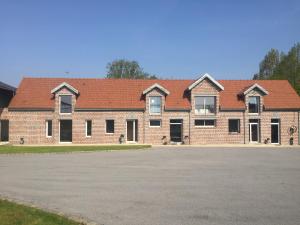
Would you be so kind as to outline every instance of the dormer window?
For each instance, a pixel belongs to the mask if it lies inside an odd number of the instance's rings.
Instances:
[[[258,96],[249,96],[248,105],[248,109],[249,113],[259,113],[260,99],[260,97]]]
[[[159,96],[150,96],[149,98],[150,114],[160,114],[161,112],[161,97]]]
[[[216,110],[215,103],[216,99],[215,96],[196,96],[195,99],[195,114],[202,115],[208,115],[215,114]]]
[[[72,96],[70,95],[62,95],[58,96],[60,97],[60,113],[63,114],[68,114],[72,113]]]

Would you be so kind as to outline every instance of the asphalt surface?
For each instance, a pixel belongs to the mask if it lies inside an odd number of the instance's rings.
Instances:
[[[291,149],[277,148],[273,149],[261,148],[204,148],[164,147],[147,150],[141,150],[83,153],[0,155],[0,196],[6,197],[76,217],[82,217],[97,224],[112,225],[193,225],[197,224],[222,225],[300,225],[300,148]]]

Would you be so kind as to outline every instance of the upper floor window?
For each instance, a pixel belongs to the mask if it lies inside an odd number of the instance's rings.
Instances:
[[[60,98],[60,113],[72,113],[72,96],[70,95],[61,95]]]
[[[250,96],[248,100],[248,109],[249,113],[259,113],[260,99],[260,97],[258,96]]]
[[[196,97],[195,98],[195,114],[199,114],[203,115],[210,114],[215,114],[216,111],[215,100],[216,99],[215,96],[198,96]]]
[[[160,114],[161,112],[161,97],[159,96],[153,96],[149,97],[150,110],[150,114]]]

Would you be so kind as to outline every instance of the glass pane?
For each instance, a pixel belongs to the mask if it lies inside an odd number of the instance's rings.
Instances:
[[[47,132],[47,136],[52,136],[52,122],[50,119],[48,122],[47,120],[47,125],[48,129]]]
[[[198,114],[203,114],[205,113],[204,102],[205,97],[195,97],[195,113]]]
[[[72,96],[66,95],[62,95],[61,97],[60,95],[61,101],[60,112],[63,113],[71,113],[72,111]]]
[[[204,126],[205,122],[204,124],[204,120],[195,120],[195,126]]]
[[[229,132],[239,132],[239,120],[237,119],[233,119],[229,120]]]
[[[161,97],[157,96],[153,97],[150,97],[150,112],[153,113],[160,113],[161,111]]]
[[[91,136],[92,132],[92,121],[87,121],[86,124],[87,122],[86,126],[87,132],[86,130],[87,133],[86,134],[87,136]]]
[[[72,142],[72,120],[61,120],[60,123],[60,141],[63,142]]]
[[[205,125],[208,126],[214,126],[215,124],[215,120],[205,120]]]
[[[271,143],[279,143],[279,126],[276,124],[272,124],[271,127]]]
[[[249,113],[258,113],[259,111],[259,97],[255,96],[251,96],[253,97],[249,97],[249,102],[248,106],[249,110]]]
[[[114,120],[106,120],[106,133],[114,133]]]
[[[159,120],[150,120],[150,126],[158,126],[159,128],[161,121]]]
[[[215,113],[215,97],[205,97],[205,103],[206,113]]]
[[[252,137],[251,141],[256,142],[258,141],[258,125],[256,124],[251,124],[251,139]]]

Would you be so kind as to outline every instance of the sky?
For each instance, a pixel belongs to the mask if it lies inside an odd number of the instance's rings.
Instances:
[[[287,52],[295,43],[300,41],[300,0],[272,1],[255,0],[247,1],[213,1],[197,0],[193,1],[165,0],[110,1],[92,0],[25,0],[0,0],[0,81],[17,86],[23,77],[105,77],[107,71],[106,64],[116,59],[125,59],[138,61],[144,71],[164,79],[197,79],[201,74],[208,73],[217,79],[251,79],[254,73],[258,71],[258,65],[269,49],[273,48]]]

